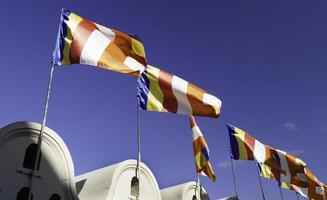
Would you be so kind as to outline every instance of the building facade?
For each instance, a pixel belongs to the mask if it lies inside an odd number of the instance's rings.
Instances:
[[[136,160],[128,160],[118,163],[77,176],[74,173],[74,167],[72,159],[68,149],[64,142],[57,133],[49,128],[45,127],[41,148],[41,157],[36,162],[37,146],[37,142],[41,128],[40,124],[32,122],[16,122],[0,129],[0,157],[1,161],[0,170],[0,199],[9,200],[27,200],[30,192],[33,200],[190,200],[194,199],[195,189],[195,182],[189,182],[175,186],[160,190],[155,177],[150,169],[142,162],[139,169],[139,180],[135,178],[136,164]],[[210,199],[206,193],[200,198],[204,200]],[[38,168],[33,173],[33,169],[35,162]],[[198,187],[198,195],[200,191]],[[199,195],[196,199],[200,199]]]

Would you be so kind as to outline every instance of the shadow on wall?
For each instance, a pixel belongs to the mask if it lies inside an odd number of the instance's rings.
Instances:
[[[30,189],[34,200],[78,200],[76,193],[74,178],[74,169],[71,157],[66,145],[58,135],[52,129],[45,128],[41,151],[41,156],[37,163],[37,169],[32,178],[32,171],[35,161],[36,163],[37,141],[41,128],[40,124],[29,122],[17,122],[0,129],[0,157],[1,161],[0,170],[0,199],[21,200],[27,200]]]

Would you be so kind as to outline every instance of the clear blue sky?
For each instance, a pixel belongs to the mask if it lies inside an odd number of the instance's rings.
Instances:
[[[305,1],[301,0],[291,1],[280,0],[268,1],[257,0],[249,1],[240,0],[138,1],[131,0],[103,1],[6,1],[1,1],[0,14],[2,26],[0,33],[0,89],[1,93],[0,108],[0,126],[20,120],[41,121],[51,57],[56,37],[61,8],[65,7],[82,16],[105,26],[137,34],[143,39],[149,63],[171,72],[205,89],[223,100],[222,114],[219,119],[197,118],[198,124],[206,138],[212,154],[212,164],[218,178],[216,183],[212,183],[205,177],[201,179],[212,199],[233,194],[231,171],[228,159],[228,147],[226,123],[230,123],[247,131],[264,143],[295,154],[306,161],[320,180],[327,183],[326,167],[327,163],[326,146],[327,134],[327,25],[327,4],[326,0]],[[131,158],[136,158],[136,80],[128,76],[88,66],[75,65],[70,67],[56,68],[47,125],[59,133],[68,146],[74,161],[76,175]],[[161,188],[195,179],[191,132],[187,116],[149,112],[142,112],[142,144],[143,160],[153,171]],[[250,162],[237,162],[236,171],[240,197],[246,200],[260,199],[259,188],[254,164]],[[264,188],[268,199],[275,200],[280,198],[276,183],[270,180],[263,180]],[[293,193],[284,190],[285,199],[296,199]]]

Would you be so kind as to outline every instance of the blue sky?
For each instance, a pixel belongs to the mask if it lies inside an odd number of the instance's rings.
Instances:
[[[197,122],[206,138],[212,154],[212,164],[217,176],[217,183],[211,183],[206,177],[200,178],[212,199],[233,194],[231,169],[228,160],[228,145],[226,123],[230,123],[247,131],[262,142],[297,155],[305,161],[321,181],[327,183],[326,167],[327,163],[326,146],[327,134],[327,61],[326,57],[327,51],[327,2],[322,0],[310,1],[258,1],[227,0],[153,1],[96,1],[36,1],[32,3],[25,1],[1,1],[0,15],[3,27],[0,33],[0,89],[1,93],[0,108],[0,127],[16,121],[25,120],[41,122],[51,56],[54,48],[61,8],[64,7],[82,16],[105,26],[137,34],[143,39],[149,63],[173,73],[201,87],[223,100],[222,114],[219,119],[197,118]],[[60,134],[70,150],[74,162],[76,175],[131,158],[137,158],[136,135],[136,80],[131,77],[89,66],[75,65],[68,67],[58,67],[55,71],[53,89],[49,107],[47,125]],[[161,188],[195,179],[191,133],[187,116],[149,112],[142,112],[142,152],[143,160],[153,171]],[[236,163],[236,176],[241,199],[260,199],[259,187],[254,163],[241,161]],[[262,180],[267,199],[280,199],[276,183],[270,180]],[[285,199],[297,199],[293,193],[284,190]]]

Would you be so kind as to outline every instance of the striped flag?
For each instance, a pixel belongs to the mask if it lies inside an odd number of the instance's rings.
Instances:
[[[140,39],[133,35],[124,33],[113,29],[107,28],[83,18],[65,9],[62,9],[61,17],[56,45],[53,55],[53,60],[56,65],[85,64],[99,67],[117,72],[129,74],[137,77],[146,67],[146,61],[144,48]]]
[[[197,173],[201,173],[201,174],[209,177],[212,181],[216,181],[216,177],[209,161],[210,157],[209,149],[207,144],[201,131],[197,125],[193,116],[190,116],[190,125],[192,130],[193,136],[193,144],[194,156],[196,168]]]
[[[138,93],[137,97],[140,106],[143,110],[163,112],[168,112],[172,113],[199,116],[217,117],[220,115],[221,101],[216,97],[210,94],[198,87],[176,76],[155,67],[148,65],[146,69],[138,79],[137,83]]]
[[[261,142],[257,140],[249,134],[238,128],[231,125],[227,125],[228,131],[229,131],[231,155],[234,160],[255,160],[259,162],[259,163],[263,163],[266,159],[266,153],[269,152],[266,145],[262,144]]]
[[[302,196],[310,199],[319,200],[325,200],[324,197],[327,197],[327,193],[326,186],[317,179],[309,168],[305,166],[304,169],[304,174],[297,175],[293,174],[293,176],[290,171],[289,171],[283,175],[286,177],[288,172],[290,178],[288,183],[287,180],[286,180],[282,178],[281,174],[276,173],[272,172],[274,171],[274,167],[272,167],[266,164],[262,163],[263,164],[258,164],[261,173],[260,175],[265,178],[268,178],[277,180],[282,188],[296,191],[296,192]],[[292,168],[292,163],[288,161],[289,168]]]
[[[257,140],[249,134],[238,128],[230,125],[227,125],[229,131],[231,155],[233,159],[238,160],[253,160],[259,163],[259,167],[261,171],[261,175],[266,178],[276,179],[277,181],[282,182],[300,187],[306,187],[308,186],[306,178],[305,171],[306,164],[300,159],[284,151],[263,144]]]

